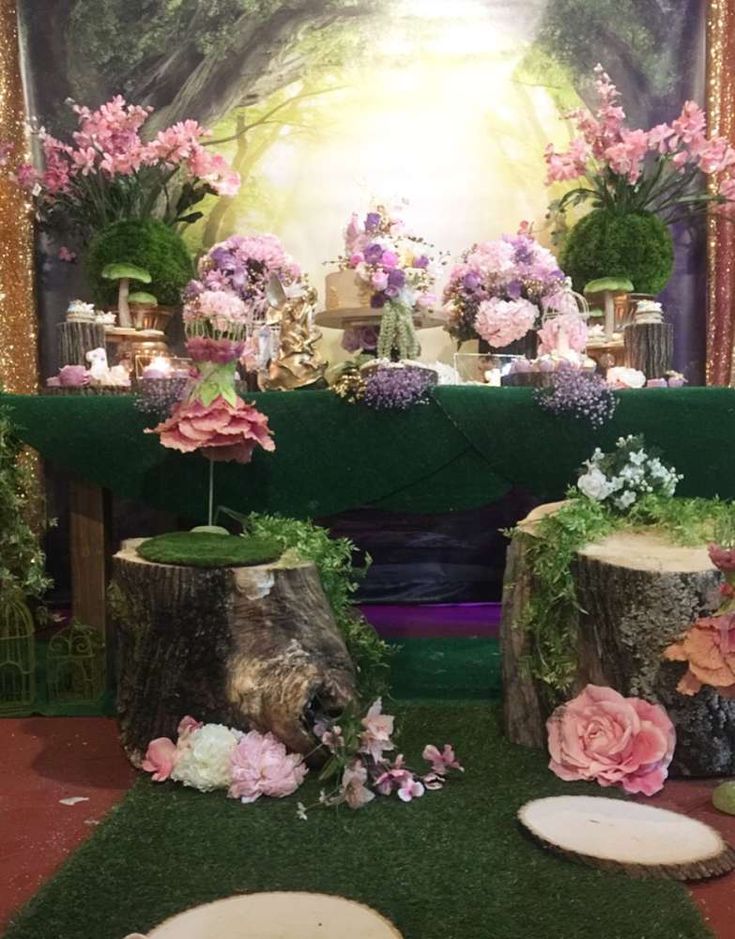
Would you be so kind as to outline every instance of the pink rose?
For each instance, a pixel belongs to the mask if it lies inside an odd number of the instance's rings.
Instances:
[[[252,803],[262,795],[277,798],[281,798],[292,794],[301,785],[307,772],[302,756],[295,754],[288,754],[285,745],[269,732],[263,735],[256,731],[252,731],[242,736],[232,753],[231,762],[232,781],[228,794],[232,798],[237,798],[244,803]]]
[[[199,400],[181,402],[177,405],[169,418],[149,431],[160,435],[161,445],[187,453],[201,451],[203,456],[216,461],[250,462],[255,447],[260,446],[269,451],[275,450],[267,417],[238,397],[234,406],[219,395],[212,403],[206,406]]]
[[[388,275],[385,271],[379,270],[374,273],[371,278],[371,283],[374,288],[379,291],[385,290],[388,285]]]
[[[163,737],[152,740],[149,745],[144,759],[141,765],[143,770],[152,774],[153,781],[162,782],[168,779],[175,765],[177,754],[176,745],[168,738]]]
[[[551,757],[549,767],[557,776],[566,781],[594,780],[602,786],[619,785],[628,793],[641,793],[651,796],[663,787],[673,754],[676,740],[673,724],[663,708],[634,697],[625,698],[613,689],[589,684],[577,697],[556,709],[547,722],[548,746]]]
[[[356,268],[360,264],[364,262],[364,255],[360,252],[352,253],[349,259],[349,267]]]
[[[383,252],[381,259],[382,266],[389,268],[395,268],[398,263],[398,257],[396,253],[388,250]]]

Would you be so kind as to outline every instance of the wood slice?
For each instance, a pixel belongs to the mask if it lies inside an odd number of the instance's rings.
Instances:
[[[375,911],[359,903],[342,897],[302,892],[268,892],[236,896],[193,908],[166,921],[148,934],[148,939],[347,939],[401,939],[401,935],[389,921]],[[146,939],[139,934],[132,934],[126,939]]]
[[[58,333],[58,348],[59,368],[68,365],[81,365],[87,367],[86,353],[97,348],[105,348],[106,335],[104,325],[88,322],[63,322],[57,325]]]
[[[663,660],[663,650],[678,638],[699,616],[708,614],[718,607],[721,576],[709,559],[705,545],[690,548],[673,544],[654,531],[619,531],[579,552],[572,568],[578,600],[583,612],[579,615],[578,662],[575,693],[588,683],[607,685],[625,695],[639,696],[664,705],[676,728],[678,740],[671,773],[689,776],[735,775],[735,701],[719,696],[714,689],[704,688],[695,696],[683,696],[675,688],[686,666]],[[526,558],[529,540],[535,538],[539,519],[559,507],[560,503],[538,507],[521,523],[507,560],[501,640],[503,655],[505,726],[511,741],[527,745],[546,746],[545,722],[554,704],[522,666],[528,643],[518,625],[533,595],[533,581]]]
[[[625,327],[624,336],[626,362],[629,367],[642,371],[650,379],[663,378],[673,365],[673,350],[674,328],[672,323],[635,323]]]
[[[534,800],[522,806],[518,813],[519,821],[542,845],[570,859],[607,870],[624,872],[638,879],[700,880],[727,873],[735,869],[735,853],[715,830],[701,822],[678,813],[627,800],[585,796],[561,796]]]
[[[147,562],[136,553],[141,539],[126,541],[113,559],[113,612],[118,628],[118,708],[122,743],[133,764],[139,766],[150,739],[162,736],[175,738],[178,721],[187,713],[203,721],[274,732],[293,752],[309,753],[314,747],[313,723],[326,714],[339,714],[355,695],[355,677],[352,663],[313,564],[285,558],[273,563],[247,567],[205,569]]]

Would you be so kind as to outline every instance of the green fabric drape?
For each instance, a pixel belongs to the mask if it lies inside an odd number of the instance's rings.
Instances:
[[[251,465],[221,464],[216,465],[216,502],[236,509],[278,512],[296,517],[319,517],[366,505],[411,512],[441,512],[474,508],[497,500],[512,486],[523,486],[543,500],[561,498],[575,471],[597,445],[608,449],[619,435],[642,432],[685,475],[679,494],[735,498],[735,445],[730,436],[735,414],[735,389],[706,388],[623,391],[614,420],[598,431],[585,423],[544,413],[534,402],[531,390],[463,386],[436,388],[431,403],[402,412],[377,412],[361,405],[349,405],[329,392],[252,394],[248,396],[269,418],[278,449],[272,454],[257,452]],[[0,402],[9,409],[21,437],[56,467],[126,497],[200,521],[206,515],[208,464],[200,455],[184,455],[162,448],[156,436],[142,433],[153,422],[136,410],[131,396],[3,396]]]

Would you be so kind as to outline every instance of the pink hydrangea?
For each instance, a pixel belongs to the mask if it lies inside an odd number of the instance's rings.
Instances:
[[[578,313],[563,313],[546,320],[538,331],[539,344],[538,355],[547,355],[563,346],[562,336],[570,350],[580,353],[585,351],[588,340],[588,329],[586,323]]]
[[[487,341],[491,347],[502,348],[524,337],[535,324],[539,311],[535,305],[526,299],[506,300],[492,298],[480,304],[475,320],[475,328],[479,336]]]
[[[236,798],[245,804],[254,802],[262,795],[275,798],[282,798],[295,792],[304,780],[307,770],[301,755],[287,753],[286,746],[270,733],[262,734],[256,731],[251,731],[241,737],[231,756],[231,770],[232,780],[228,793],[231,798]]]
[[[653,795],[663,787],[674,752],[676,738],[674,726],[663,708],[634,697],[626,698],[612,689],[589,684],[578,696],[555,710],[547,722],[550,769],[564,781],[584,780],[597,782],[602,786],[620,785],[626,792]]]

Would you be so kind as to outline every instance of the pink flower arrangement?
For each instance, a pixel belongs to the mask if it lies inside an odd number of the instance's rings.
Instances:
[[[574,352],[581,353],[585,351],[588,340],[588,330],[587,325],[583,318],[577,313],[569,312],[546,319],[538,331],[539,345],[538,351],[539,355],[550,354],[555,351],[567,352],[570,350]]]
[[[402,802],[409,802],[424,795],[426,791],[440,789],[453,771],[464,772],[452,747],[447,743],[442,750],[433,745],[426,745],[422,755],[431,766],[431,771],[421,774],[408,767],[402,754],[397,755],[392,761],[385,756],[396,748],[392,739],[395,729],[395,718],[391,715],[383,713],[381,699],[376,699],[363,718],[351,713],[342,714],[338,724],[333,721],[321,721],[315,725],[314,732],[329,757],[320,779],[335,778],[339,780],[331,792],[321,794],[320,803],[326,805],[345,804],[354,809],[362,807],[375,798],[376,794],[387,797],[395,794]],[[307,808],[299,803],[299,818],[307,819]]]
[[[193,120],[183,121],[161,131],[150,141],[143,140],[142,129],[153,108],[129,104],[119,94],[95,110],[76,104],[71,105],[79,123],[70,143],[59,140],[43,129],[38,131],[44,157],[44,169],[38,170],[31,164],[23,163],[12,172],[13,179],[35,198],[39,217],[44,222],[64,220],[69,228],[86,240],[92,233],[121,218],[160,216],[167,224],[187,223],[193,206],[207,194],[234,195],[239,189],[239,176],[221,156],[206,148],[203,142],[210,133]]]
[[[159,433],[162,445],[186,453],[199,451],[207,458],[214,461],[250,462],[255,448],[259,446],[269,452],[275,449],[266,417],[252,405],[235,396],[233,404],[221,395],[217,395],[211,403],[205,404],[197,398],[190,398],[176,405],[170,417],[148,432]]]
[[[444,300],[448,331],[459,343],[480,336],[498,348],[523,337],[540,317],[544,300],[558,294],[565,284],[565,279],[553,254],[539,244],[525,231],[515,236],[504,236],[497,240],[477,244],[463,254],[451,271],[444,293]]]
[[[263,735],[254,730],[241,737],[232,754],[231,763],[232,780],[228,793],[230,797],[239,799],[242,803],[247,804],[255,801],[262,795],[275,798],[282,798],[295,792],[304,780],[307,770],[301,756],[287,753],[286,747],[270,733]]]
[[[281,798],[292,794],[302,783],[307,773],[302,756],[288,753],[283,743],[270,733],[262,734],[253,730],[246,734],[220,724],[204,724],[186,715],[179,724],[177,743],[166,737],[151,741],[141,765],[142,769],[151,774],[153,782],[163,782],[170,779],[203,791],[226,789],[229,797],[238,799],[244,804],[252,803],[262,796]]]
[[[723,205],[735,201],[735,150],[724,137],[706,137],[706,116],[694,101],[686,101],[679,116],[669,124],[663,123],[648,130],[628,128],[618,89],[599,64],[595,69],[598,104],[595,114],[583,107],[566,115],[575,122],[577,134],[566,151],[558,152],[551,143],[546,147],[547,183],[583,180],[580,186],[569,191],[559,202],[558,208],[563,210],[568,203],[589,199],[598,207],[609,207],[624,203],[628,212],[651,211],[670,223],[692,212],[705,210],[710,203]],[[726,172],[712,192],[701,184],[701,175],[716,175]]]
[[[663,708],[634,697],[625,698],[613,689],[589,684],[578,696],[555,710],[547,722],[550,769],[564,781],[595,781],[602,786],[620,785],[626,792],[653,795],[663,787],[674,751],[676,740],[674,726]]]

